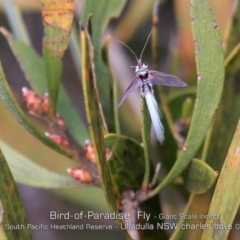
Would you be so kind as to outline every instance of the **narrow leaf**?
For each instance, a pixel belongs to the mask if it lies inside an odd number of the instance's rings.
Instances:
[[[239,70],[240,53],[238,52],[226,68],[226,73],[225,84],[221,101],[217,111],[216,118],[214,123],[207,153],[206,162],[216,170],[220,170],[227,154],[234,133],[236,128],[236,125],[239,119],[240,109],[240,103],[238,82]],[[185,211],[189,214],[204,214],[210,216],[208,212],[214,189],[212,189],[205,194],[199,195],[192,195],[191,200],[189,202]],[[234,17],[233,26],[229,39],[232,39],[228,43],[226,57],[239,42],[240,33],[240,29],[239,25],[240,21],[240,4],[236,2],[237,10]],[[211,237],[209,234],[208,238],[221,239],[225,239],[228,237],[215,237],[223,230],[217,230],[217,228],[231,228],[231,226],[223,224],[221,226],[221,218],[222,214],[217,209],[216,212],[220,218],[220,222],[217,218],[214,224],[216,230],[212,232]],[[186,231],[180,230],[174,234],[174,238],[170,239],[186,239]],[[192,238],[196,238],[202,235],[202,230],[192,230],[189,234]],[[206,224],[204,219],[199,219],[193,224]],[[226,219],[230,225],[232,221],[228,218],[232,218],[234,214],[230,212],[230,216]],[[231,203],[227,202],[225,206],[230,206]],[[179,234],[185,235],[181,238]],[[226,190],[225,195],[229,194]],[[228,190],[232,189],[231,185]],[[225,218],[226,214],[222,216]],[[226,211],[228,211],[227,207]]]
[[[226,73],[225,84],[221,101],[216,116],[216,120],[213,126],[212,135],[209,143],[215,142],[209,146],[209,150],[206,157],[206,162],[215,169],[220,171],[221,168],[226,156],[234,134],[237,125],[240,117],[240,99],[239,76],[239,72],[240,52],[238,52],[232,60],[226,67]],[[229,39],[231,39],[227,46],[226,56],[231,52],[234,47],[239,43],[240,35],[240,3],[238,2],[236,13],[234,17],[233,25]]]
[[[64,155],[69,157],[73,157],[73,153],[61,147],[52,141],[48,138],[40,131],[39,131],[37,127],[35,127],[27,117],[18,104],[15,99],[7,82],[1,65],[0,66],[0,98],[4,104],[20,124],[27,130],[42,142],[54,150]]]
[[[240,116],[240,106],[239,77],[239,70],[240,52],[238,52],[232,60],[233,61],[229,62],[226,68],[226,75],[224,88],[222,98],[216,115],[216,119],[212,128],[212,132],[206,157],[206,161],[214,170],[220,171],[228,153],[230,145],[232,141]],[[229,41],[227,47],[226,56],[231,52],[234,47],[239,43],[240,33],[240,6],[239,2],[236,2],[237,9],[235,14],[232,29],[229,38],[232,41]],[[208,214],[210,204],[212,200],[214,189],[213,189],[202,196],[201,203],[201,210],[204,214]],[[199,211],[193,207],[200,201],[197,197],[195,197],[191,207],[195,211],[191,211],[194,215],[196,211]],[[199,236],[202,234],[200,230],[197,235]],[[229,217],[232,217],[233,212]],[[228,195],[227,191],[225,194]],[[225,205],[228,206],[228,203]]]
[[[91,29],[90,25],[90,19],[89,17],[87,28],[87,33],[82,29],[80,33],[81,49],[82,77],[84,100],[85,106],[87,119],[92,143],[93,143],[97,164],[98,170],[101,180],[104,193],[106,193],[107,183],[105,186],[105,182],[109,178],[108,173],[106,167],[105,148],[104,141],[104,129],[99,106],[98,97],[98,92],[96,84],[96,81],[93,76],[94,72],[94,64],[92,58],[94,57],[93,48],[91,41],[90,36],[88,31]]]
[[[53,112],[55,112],[56,107],[60,81],[62,69],[62,61],[61,59],[68,45],[69,40],[73,21],[74,0],[57,0],[53,1],[45,0],[41,0],[42,6],[42,13],[44,28],[43,53],[45,68],[46,75],[48,82],[48,92],[49,92],[52,105]]]
[[[60,188],[77,187],[81,186],[80,182],[76,181],[72,177],[68,177],[58,173],[49,170],[35,163],[19,152],[15,150],[7,144],[1,141],[0,140],[0,145],[3,152],[6,157],[9,166],[12,172],[14,179],[18,182],[29,186],[45,188]]]
[[[231,229],[227,226],[232,226],[232,224],[240,204],[240,177],[239,179],[240,171],[240,167],[239,163],[240,159],[240,149],[239,145],[240,139],[240,122],[239,120],[236,130],[230,147],[225,161],[220,174],[214,193],[208,213],[209,216],[218,215],[220,216],[220,219],[216,220],[207,219],[206,224],[209,224],[211,226],[210,230],[204,230],[201,240],[213,238],[217,240],[227,239],[228,234]]]
[[[5,29],[1,28],[0,30],[7,39],[13,53],[17,59],[24,73],[26,78],[29,82],[32,88],[37,94],[42,95],[47,92],[47,81],[45,73],[44,65],[43,61],[34,50],[33,48],[21,41],[16,39],[9,33]],[[62,86],[60,84],[58,104],[57,107],[57,111],[63,116],[69,131],[70,135],[82,146],[84,146],[85,139],[89,139],[89,135],[88,130],[78,114],[77,110],[73,106],[70,98]]]
[[[203,0],[192,0],[191,16],[193,20],[192,28],[193,36],[195,43],[196,64],[197,66],[198,82],[197,95],[191,124],[186,141],[185,146],[182,152],[171,170],[160,186],[158,190],[164,188],[168,185],[184,170],[196,153],[202,143],[207,132],[212,122],[215,113],[222,93],[224,77],[224,63],[223,52],[221,44],[221,40],[217,26],[207,1]]]
[[[223,164],[230,146],[240,115],[240,96],[238,80],[239,80],[239,71],[240,53],[239,51],[232,61],[227,64],[226,71],[225,83],[220,104],[216,114],[216,118],[212,127],[212,132],[206,157],[206,163],[211,166],[214,170],[219,171],[221,170]],[[212,198],[214,189],[213,188],[205,194],[197,195],[192,195],[186,207],[185,212],[196,215],[201,214],[207,215]],[[237,9],[234,18],[232,29],[229,38],[232,40],[228,42],[227,49],[225,56],[227,56],[238,43],[240,38],[240,5],[237,1]],[[195,230],[190,231],[189,235],[193,238],[196,238],[202,235],[203,229]],[[180,229],[176,234],[176,240],[182,239],[185,240],[187,232]],[[193,223],[196,224],[205,224],[205,219],[199,219]],[[178,237],[178,233],[184,235],[182,238]],[[190,224],[190,221],[186,222]]]
[[[32,239],[30,230],[25,226],[27,225],[26,216],[22,204],[17,188],[9,168],[5,159],[0,149],[0,168],[1,172],[0,183],[0,238],[4,240],[7,239],[30,240]],[[11,230],[7,229],[7,226],[19,226],[19,229]]]
[[[99,0],[97,1],[93,0],[89,0],[84,2],[83,11],[82,10],[81,21],[84,25],[86,23],[88,15],[92,14],[93,18],[92,19],[92,24],[94,28],[93,34],[92,36],[94,48],[95,61],[95,68],[97,79],[98,79],[97,84],[101,98],[105,115],[107,119],[111,121],[110,112],[110,81],[108,71],[102,60],[101,51],[102,34],[103,34],[111,18],[117,18],[120,14],[127,0],[111,0],[113,1],[105,0]]]

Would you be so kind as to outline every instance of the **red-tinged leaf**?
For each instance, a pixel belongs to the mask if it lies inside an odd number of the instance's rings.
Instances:
[[[73,21],[74,13],[74,0],[57,0],[53,1],[49,0],[41,0],[42,6],[42,13],[44,28],[43,51],[43,55],[44,59],[46,75],[48,82],[48,90],[52,104],[52,108],[53,112],[55,112],[57,101],[58,94],[61,75],[62,69],[62,61],[61,59],[68,45],[69,40]]]

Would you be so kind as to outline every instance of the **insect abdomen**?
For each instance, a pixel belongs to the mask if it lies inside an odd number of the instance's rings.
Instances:
[[[153,94],[153,90],[151,85],[146,81],[143,81],[141,87],[141,92],[143,97],[144,97],[148,94]]]

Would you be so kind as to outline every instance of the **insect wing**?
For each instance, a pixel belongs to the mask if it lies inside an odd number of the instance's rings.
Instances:
[[[141,80],[137,77],[134,78],[134,79],[128,87],[124,93],[122,97],[117,106],[118,109],[122,104],[126,98],[130,93],[134,91],[140,86],[140,82]]]
[[[149,82],[155,85],[162,85],[169,86],[180,87],[184,87],[188,85],[183,81],[177,77],[175,76],[160,72],[151,70],[149,72],[149,79],[148,77]]]

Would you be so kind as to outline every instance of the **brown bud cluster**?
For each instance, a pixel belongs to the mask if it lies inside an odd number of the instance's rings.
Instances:
[[[58,113],[57,112],[55,118],[56,116],[56,120],[59,126],[64,130],[66,130],[67,126],[66,128],[66,124],[62,116]]]
[[[49,94],[47,93],[45,93],[42,99],[42,103],[41,108],[42,106],[42,110],[45,114],[49,114],[50,112],[50,107],[51,109]]]
[[[93,163],[97,164],[96,163],[96,157],[93,145],[89,140],[85,140],[85,142],[84,153],[87,159]],[[107,148],[105,151],[107,161],[111,156],[112,152],[110,148]]]
[[[41,108],[42,103],[42,99],[39,95],[34,92],[30,90],[25,87],[22,88],[22,89],[24,100],[28,109],[29,109],[29,112],[34,115],[38,115],[41,114],[42,110],[42,106]]]
[[[71,148],[71,146],[67,139],[56,134],[53,134],[46,132],[45,135],[57,144],[65,148]]]
[[[67,171],[71,176],[80,182],[88,184],[92,182],[93,179],[91,174],[86,169],[79,167],[75,168],[68,168]]]
[[[93,146],[93,145],[89,140],[85,140],[85,144],[84,151],[86,158],[88,158],[92,163],[96,163],[96,159],[95,152]]]
[[[51,105],[50,101],[49,94],[47,93],[42,97],[37,94],[31,90],[25,87],[22,88],[23,97],[30,114],[40,117],[41,117],[44,115],[49,115],[50,113]],[[57,112],[55,117],[58,124],[63,130],[66,130],[66,125],[64,120],[62,116],[58,113]]]

